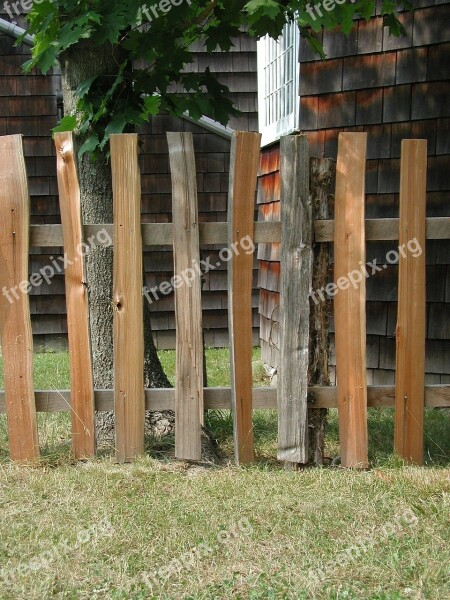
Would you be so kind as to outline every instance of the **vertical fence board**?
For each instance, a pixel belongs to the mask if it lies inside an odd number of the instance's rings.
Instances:
[[[81,249],[83,240],[82,231],[80,192],[75,162],[72,132],[55,133],[55,142],[57,161],[57,173],[60,209],[65,251],[67,259],[65,271],[65,280],[70,369],[72,436],[72,447],[75,458],[79,459],[95,455],[94,400],[94,392],[92,362],[90,339],[88,297],[84,269],[84,261]]]
[[[141,205],[141,191],[137,152],[138,139],[136,134],[111,135],[111,156],[114,208],[114,233],[115,237],[114,260],[114,353],[115,375],[114,385],[115,397],[116,454],[118,462],[127,462],[144,452],[144,426],[145,414],[144,391],[144,350],[142,282],[143,264],[140,209]]]
[[[39,458],[39,450],[33,379],[33,345],[28,294],[31,288],[28,283],[29,221],[30,208],[27,177],[22,144],[22,135],[0,137],[0,231],[1,249],[0,264],[1,312],[0,316],[5,386],[7,421],[11,460],[23,462],[33,462]]]
[[[425,230],[426,214],[427,140],[402,140],[401,156],[400,209],[399,232],[399,248],[404,248],[405,256],[400,253],[399,268],[398,313],[396,336],[397,347],[396,364],[395,425],[395,450],[404,459],[419,465],[423,464],[424,436],[424,391],[426,312],[426,267],[425,256],[426,234]],[[418,242],[422,251],[418,257],[408,250],[408,243],[414,240]]]
[[[234,437],[235,459],[238,464],[252,463],[254,459],[252,415],[252,298],[253,254],[244,251],[239,243],[245,238],[253,241],[254,231],[255,198],[257,174],[259,168],[261,135],[257,133],[235,132],[232,139],[231,152],[228,210],[228,246],[230,254],[228,265],[228,296],[232,401],[234,424]]]
[[[195,160],[192,133],[167,133],[172,180],[173,218],[174,274],[175,290],[176,346],[176,379],[175,402],[176,427],[175,436],[175,453],[178,458],[193,460],[201,460],[201,429],[203,421],[204,404],[203,395],[203,361],[201,287],[201,278],[198,270],[200,263],[197,190]]]
[[[365,177],[367,133],[340,133],[339,140],[336,180],[334,249],[335,255],[335,282],[341,287],[335,291],[334,303],[335,315],[336,365],[341,453],[341,464],[346,467],[366,468],[368,464],[367,433],[366,332],[366,319],[365,304],[366,294],[365,275],[362,267],[365,263],[365,225],[364,216],[365,194]],[[351,273],[359,281],[345,287],[339,282],[340,278],[348,278]]]
[[[280,305],[280,357],[278,371],[278,459],[291,463],[304,464],[308,463],[308,413],[307,408],[309,349],[309,296],[312,280],[312,210],[309,185],[309,146],[306,136],[286,136],[281,139],[281,164],[280,168],[281,188],[281,268]]]

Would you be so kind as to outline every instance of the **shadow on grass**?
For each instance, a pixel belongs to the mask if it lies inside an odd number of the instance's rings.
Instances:
[[[49,466],[56,466],[72,461],[70,441],[70,415],[63,413],[51,415],[42,415],[38,416],[42,463]],[[395,457],[393,448],[394,430],[394,409],[368,409],[369,460],[372,467],[394,467],[403,464]],[[450,409],[426,409],[425,414],[425,465],[448,467],[450,463]],[[256,410],[253,417],[256,465],[263,468],[280,466],[276,457],[277,449],[277,411]],[[230,410],[212,410],[207,412],[206,425],[218,441],[224,464],[233,461],[233,418]],[[158,439],[146,437],[146,453],[157,460],[166,461],[174,459],[175,441],[173,435]],[[326,455],[333,457],[339,455],[339,439],[337,410],[329,410],[326,435]],[[9,463],[8,435],[5,415],[0,415],[0,464]],[[99,457],[114,456],[114,447],[99,451]]]
[[[369,463],[375,467],[390,465],[396,464],[394,453],[394,409],[368,409]],[[450,409],[425,409],[425,464],[432,466],[448,466],[450,462]],[[332,447],[339,448],[338,418],[337,409],[329,410],[327,430],[327,443]]]

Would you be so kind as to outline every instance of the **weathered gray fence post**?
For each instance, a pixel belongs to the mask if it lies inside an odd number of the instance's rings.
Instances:
[[[308,412],[307,408],[309,351],[309,293],[311,288],[313,255],[312,248],[312,210],[309,186],[309,145],[306,136],[295,135],[281,138],[281,237],[280,335],[280,360],[278,372],[278,459],[289,463],[304,464],[308,463]]]

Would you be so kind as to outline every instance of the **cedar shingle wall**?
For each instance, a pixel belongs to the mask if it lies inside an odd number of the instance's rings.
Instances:
[[[143,222],[171,222],[171,186],[166,131],[192,131],[196,156],[199,215],[201,221],[226,221],[230,152],[230,142],[193,124],[166,116],[161,116],[153,119],[151,124],[142,131],[143,151],[142,174]],[[208,54],[200,44],[194,46],[195,55],[190,70],[197,72],[209,67],[211,71],[219,74],[220,80],[230,88],[230,95],[235,105],[243,114],[230,120],[230,128],[242,130],[258,130],[257,117],[256,43],[243,36],[234,41],[234,46],[229,53]],[[228,345],[227,303],[227,278],[226,263],[203,278],[203,325],[206,345],[219,347]],[[173,295],[161,299],[152,304],[155,342],[160,349],[175,348],[175,327]],[[146,253],[147,286],[151,288],[172,277],[173,253],[166,248],[161,248],[156,252]],[[256,289],[253,296],[254,316],[254,343],[258,344],[258,293]],[[210,247],[201,251],[203,260],[209,255],[213,265],[219,260],[217,255],[220,247]],[[255,289],[257,282],[257,265],[255,260],[254,281]]]
[[[13,38],[0,34],[0,135],[17,134],[24,134],[24,146],[31,201],[31,223],[38,224],[60,223],[57,197],[55,157],[50,131],[58,121],[56,95],[60,87],[59,76],[57,70],[53,70],[45,77],[35,72],[27,76],[22,75],[21,66],[29,57],[29,49],[25,46],[15,47]],[[33,289],[30,299],[33,331],[36,343],[45,347],[46,338],[52,339],[54,345],[65,345],[64,336],[67,330],[64,290],[64,279],[60,276],[55,276],[50,286],[44,282],[41,286]],[[60,255],[61,248],[30,249],[30,272],[35,272],[50,262],[48,257]],[[1,15],[5,20],[9,17]]]
[[[46,77],[36,74],[25,76],[21,74],[21,65],[28,59],[29,47],[14,48],[14,39],[0,34],[0,135],[21,133],[25,136],[24,140],[31,199],[31,223],[60,223],[56,181],[56,165],[50,129],[57,124],[56,92],[60,89],[60,80],[57,71]],[[166,116],[159,116],[140,132],[143,145],[141,160],[142,182],[142,218],[144,222],[169,222],[171,218],[171,186],[166,131],[193,131],[196,154],[200,217],[204,221],[226,221],[230,142],[193,124]],[[236,129],[257,130],[256,97],[256,44],[243,36],[235,40],[235,45],[230,53],[207,54],[200,45],[195,48],[194,62],[189,68],[194,71],[203,70],[208,66],[230,87],[231,96],[243,114],[231,121],[230,126]],[[30,298],[34,336],[37,345],[44,348],[65,347],[67,326],[65,314],[64,279],[56,276],[49,287],[45,284],[33,290]],[[205,277],[203,298],[205,338],[207,345],[220,346],[227,344],[227,314],[226,269],[220,268]],[[173,295],[152,303],[155,341],[159,348],[173,348],[175,344],[175,327],[173,311]],[[172,253],[165,248],[159,248],[152,252],[147,252],[144,259],[147,272],[147,284],[151,287],[172,277]],[[49,257],[59,255],[61,248],[37,250],[31,252],[30,271],[34,272],[49,263]],[[255,290],[253,303],[255,308],[254,339],[258,342],[258,296]]]
[[[366,218],[398,217],[400,145],[403,138],[426,138],[428,142],[427,216],[450,216],[450,147],[449,136],[450,114],[450,3],[421,0],[413,13],[404,13],[401,18],[408,33],[408,38],[391,38],[382,27],[382,17],[374,16],[369,22],[361,21],[349,37],[334,33],[324,33],[323,42],[328,57],[326,61],[319,61],[303,41],[301,47],[301,128],[310,138],[312,155],[336,158],[338,133],[342,131],[368,131],[367,193]],[[426,361],[427,383],[450,382],[450,241],[427,241],[427,340]],[[394,379],[397,282],[397,266],[393,266],[367,280],[367,329],[369,382],[375,384],[392,383]],[[260,305],[263,358],[268,363],[276,367],[276,310],[278,295],[276,279],[278,275],[277,253],[265,248],[261,284],[262,288]],[[258,200],[262,203],[261,217],[265,218],[276,212],[278,198],[273,183],[279,175],[262,167]],[[376,258],[384,262],[385,253],[396,246],[382,242],[367,245],[367,261]],[[277,154],[277,146],[265,151],[265,155]]]

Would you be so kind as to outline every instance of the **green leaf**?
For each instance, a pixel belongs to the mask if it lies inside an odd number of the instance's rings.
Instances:
[[[342,6],[342,31],[348,35],[351,31],[354,25],[353,19],[355,12],[354,6],[346,4]]]
[[[106,147],[110,134],[133,130],[162,109],[167,109],[171,115],[181,115],[187,110],[195,119],[205,115],[226,124],[231,115],[237,114],[227,89],[216,79],[218,75],[186,67],[195,57],[192,44],[201,40],[208,50],[229,49],[244,29],[257,39],[267,35],[277,40],[287,22],[297,20],[303,36],[320,56],[324,56],[322,45],[314,34],[323,30],[349,32],[354,26],[356,18],[369,18],[373,13],[375,0],[348,0],[335,4],[333,9],[324,8],[321,15],[314,7],[318,5],[316,0],[192,0],[173,3],[167,12],[162,11],[160,0],[147,0],[147,8],[155,6],[159,17],[150,18],[144,14],[141,0],[37,0],[27,15],[28,33],[35,36],[32,57],[24,67],[29,70],[36,66],[46,73],[70,47],[71,68],[76,70],[78,58],[98,52],[98,64],[93,64],[88,79],[78,78],[76,116],[62,121],[56,130],[74,129],[86,139],[79,154],[90,152],[95,158]],[[410,5],[409,0],[381,0],[381,13],[392,33],[399,35],[404,31],[398,19],[398,11]],[[100,71],[104,63],[105,73]]]
[[[77,125],[77,118],[71,115],[67,115],[61,119],[57,126],[50,130],[54,133],[61,132],[74,131]]]
[[[326,58],[322,42],[318,38],[311,34],[309,30],[305,29],[302,29],[301,32],[302,37],[306,39],[313,50],[316,53],[323,59]]]
[[[150,115],[158,115],[160,108],[161,100],[159,96],[147,96],[144,100],[144,109],[140,115],[144,121],[148,121]]]
[[[280,9],[280,3],[273,0],[251,0],[245,5],[244,9],[250,14],[258,13],[262,16],[266,16],[270,18],[275,19],[279,15]]]
[[[57,57],[60,51],[59,45],[55,43],[55,44],[51,46],[41,53],[25,63],[24,67],[28,72],[33,67],[38,65],[42,72],[45,74],[53,67],[56,65]]]
[[[81,98],[85,96],[89,90],[92,84],[97,78],[97,76],[94,76],[84,81],[77,87],[76,92],[77,96]]]
[[[106,139],[106,142],[110,135],[115,134],[122,134],[128,122],[126,113],[125,115],[116,115],[106,128],[105,131],[105,140],[101,141],[103,146]]]
[[[92,134],[84,143],[81,147],[78,152],[78,158],[81,158],[86,153],[93,153],[95,149],[99,146],[99,139],[97,134]]]
[[[403,25],[397,18],[397,17],[393,14],[383,16],[383,22],[384,26],[389,27],[389,34],[397,37],[402,36],[406,36],[407,33]]]

